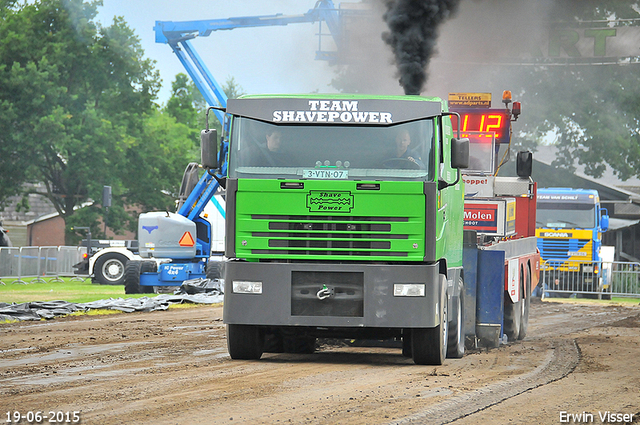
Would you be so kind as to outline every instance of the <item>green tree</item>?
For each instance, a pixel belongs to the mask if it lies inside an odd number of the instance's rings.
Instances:
[[[191,129],[196,146],[199,146],[199,135],[201,130],[205,128],[205,117],[207,105],[203,96],[196,87],[192,80],[185,74],[179,72],[172,84],[172,94],[163,110],[163,112],[175,118],[178,123],[184,124]],[[221,87],[229,99],[237,98],[246,94],[241,86],[236,82],[234,77],[229,77]],[[210,128],[215,128],[221,135],[221,125],[211,113],[209,122]]]
[[[204,123],[204,119],[203,115],[206,106],[204,98],[197,89],[195,85],[186,74],[180,73],[176,75],[175,79],[172,83],[172,92],[171,97],[164,108],[164,112],[174,117],[177,122],[184,124],[194,129],[200,128]]]
[[[528,137],[541,141],[549,132],[557,135],[558,156],[553,165],[575,171],[575,162],[584,165],[586,174],[599,178],[608,166],[623,180],[640,175],[640,56],[628,59],[628,65],[543,65],[518,69],[518,76],[514,80],[513,87],[520,87],[524,110],[522,128]],[[550,14],[557,25],[570,27],[585,21],[595,21],[620,20],[618,25],[636,25],[640,15],[637,5],[632,2],[616,0],[600,1],[588,0],[579,2],[557,2]],[[505,80],[496,74],[496,80]]]
[[[0,202],[18,191],[24,181],[44,182],[47,189],[46,195],[69,226],[90,224],[99,235],[96,219],[101,208],[90,208],[74,217],[76,208],[96,200],[99,204],[103,185],[112,185],[114,197],[109,223],[116,230],[132,219],[124,211],[124,204],[135,204],[145,209],[167,207],[180,178],[177,168],[184,168],[185,156],[193,153],[193,144],[184,125],[158,112],[153,102],[160,85],[153,61],[145,58],[138,39],[122,18],[115,17],[111,26],[103,27],[93,21],[101,1],[63,0],[41,0],[18,4],[9,0],[0,4],[0,98]],[[69,231],[67,243],[73,242]]]
[[[222,88],[225,93],[229,99],[235,99],[240,97],[246,95],[246,93],[242,87],[236,82],[234,77],[229,76],[223,85]]]

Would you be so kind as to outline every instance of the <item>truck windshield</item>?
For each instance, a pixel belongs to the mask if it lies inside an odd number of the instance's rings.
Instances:
[[[536,215],[537,227],[556,228],[580,228],[587,229],[596,227],[595,216],[595,204],[583,203],[576,203],[566,204],[555,202],[554,203],[538,201]]]
[[[432,180],[434,165],[434,124],[433,119],[426,119],[387,127],[379,126],[333,125],[277,125],[242,117],[234,117],[230,139],[229,166],[229,176],[233,178],[281,178],[402,180]]]

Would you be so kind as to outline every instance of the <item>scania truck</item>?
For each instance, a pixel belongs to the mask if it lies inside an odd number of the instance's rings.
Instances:
[[[609,219],[606,209],[601,207],[599,196],[596,190],[566,188],[542,188],[538,192],[536,237],[538,237],[538,246],[543,260],[542,269],[546,278],[547,289],[566,295],[576,292],[581,293],[596,293],[602,290],[600,281],[602,233],[608,229]]]

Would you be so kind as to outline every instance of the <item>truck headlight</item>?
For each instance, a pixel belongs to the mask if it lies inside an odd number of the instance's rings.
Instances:
[[[394,296],[399,297],[401,296],[406,297],[421,297],[425,296],[425,284],[394,284]]]
[[[233,293],[256,294],[262,294],[262,288],[263,282],[247,281],[233,281],[232,285],[232,289]]]

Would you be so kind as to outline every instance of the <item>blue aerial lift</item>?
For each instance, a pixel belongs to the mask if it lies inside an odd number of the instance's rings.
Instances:
[[[207,129],[201,133],[202,151],[201,165],[192,162],[186,169],[177,213],[161,212],[144,213],[140,215],[138,229],[140,259],[134,259],[127,262],[125,269],[124,284],[126,293],[153,293],[153,286],[179,286],[186,280],[208,277],[215,278],[220,276],[219,267],[207,266],[211,255],[212,230],[210,222],[202,216],[206,205],[212,201],[223,219],[225,215],[224,207],[214,197],[224,186],[224,177],[226,173],[227,142],[221,137],[219,149],[211,148],[213,143],[218,144],[217,132],[208,128],[208,114],[212,109],[224,129],[227,125],[224,111],[227,105],[227,97],[191,43],[194,38],[208,36],[214,31],[253,27],[280,26],[298,23],[318,23],[321,41],[324,22],[338,48],[341,43],[341,12],[335,6],[332,0],[318,0],[314,8],[301,15],[285,15],[281,14],[221,19],[176,22],[170,21],[155,21],[156,42],[168,44],[181,62],[210,107],[207,112]],[[316,55],[317,60],[336,61],[336,52],[322,51],[321,42]],[[194,186],[200,166],[207,170]],[[219,152],[217,159],[210,156],[211,152]]]
[[[340,11],[335,6],[332,0],[319,0],[313,9],[299,15],[285,15],[281,14],[246,17],[235,17],[223,19],[188,21],[179,22],[167,21],[157,21],[154,28],[157,43],[165,43],[169,45],[177,56],[201,93],[210,106],[226,107],[227,96],[212,75],[190,42],[197,37],[205,37],[216,31],[253,27],[280,26],[298,23],[318,23],[320,39],[322,41],[322,22],[326,24],[337,46],[341,44],[341,38]],[[335,61],[336,53],[321,50],[321,45],[316,55],[316,59],[320,60]],[[224,123],[224,113],[220,110],[214,110],[219,122]]]

